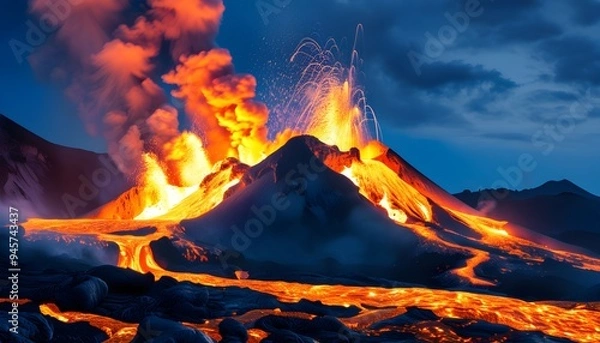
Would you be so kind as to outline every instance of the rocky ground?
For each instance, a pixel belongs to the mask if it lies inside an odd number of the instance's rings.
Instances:
[[[0,337],[3,342],[181,342],[263,342],[267,343],[304,342],[513,342],[570,342],[536,332],[520,332],[508,327],[483,321],[441,318],[429,310],[415,308],[378,310],[366,314],[355,306],[331,306],[304,300],[294,303],[281,302],[273,296],[243,288],[231,287],[216,288],[203,286],[164,277],[156,281],[152,274],[143,274],[111,266],[100,266],[81,272],[65,272],[50,270],[21,277],[20,298],[29,300],[19,307],[20,315],[19,336],[8,332],[8,315],[11,305],[6,299],[0,305]],[[6,294],[6,284],[1,291]]]

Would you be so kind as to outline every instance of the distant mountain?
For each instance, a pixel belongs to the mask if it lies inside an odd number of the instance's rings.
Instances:
[[[568,180],[550,181],[536,188],[517,191],[503,189],[495,190],[486,189],[475,192],[465,191],[454,195],[459,199],[472,207],[483,211],[490,217],[511,222],[568,243],[580,246],[596,252],[600,253],[600,197],[586,191]],[[493,194],[502,195],[494,198]]]
[[[108,155],[53,144],[27,130],[0,113],[0,205],[18,208],[23,217],[67,218],[83,215],[121,194],[132,186],[126,178],[116,167]]]

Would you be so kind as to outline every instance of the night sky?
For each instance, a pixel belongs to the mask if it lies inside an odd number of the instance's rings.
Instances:
[[[369,103],[376,112],[383,131],[383,141],[433,180],[450,191],[506,186],[519,189],[535,187],[548,180],[568,179],[596,194],[600,192],[600,0],[561,1],[509,0],[424,1],[418,0],[225,0],[226,10],[216,45],[231,50],[237,71],[254,74],[259,84],[259,98],[276,112],[294,79],[290,59],[299,42],[307,36],[325,44],[328,38],[335,38],[340,45],[342,62],[349,61],[357,25],[362,24],[365,33],[360,34],[358,48],[363,62],[360,67],[362,83]],[[28,14],[25,1],[4,1],[2,5],[0,39],[2,46],[0,53],[0,112],[50,141],[97,151],[106,150],[101,137],[91,137],[86,133],[75,106],[67,100],[62,89],[34,72],[28,62],[18,63],[9,43],[13,39],[25,41],[28,20],[37,20]],[[524,177],[515,179],[517,167]]]

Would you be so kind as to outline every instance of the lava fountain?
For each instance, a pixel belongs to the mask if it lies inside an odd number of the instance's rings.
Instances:
[[[286,128],[290,128],[294,132],[298,132],[315,136],[326,144],[338,146],[342,150],[349,150],[354,147],[363,149],[371,139],[380,140],[380,130],[376,115],[373,110],[367,103],[364,90],[359,86],[358,69],[360,61],[358,52],[355,48],[363,26],[359,26],[356,33],[350,62],[348,66],[340,62],[340,50],[335,40],[331,39],[323,46],[313,39],[307,39],[300,44],[291,59],[291,63],[298,63],[305,65],[298,83],[292,92],[291,99],[282,112],[295,114],[286,121]]]

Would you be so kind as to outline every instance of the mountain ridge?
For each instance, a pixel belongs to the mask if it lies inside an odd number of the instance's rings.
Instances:
[[[561,180],[557,181],[549,181],[537,187],[519,191],[495,190],[465,191],[453,195],[473,208],[483,211],[487,216],[499,220],[506,220],[567,243],[579,246],[600,254],[600,198],[578,186],[569,180]],[[505,194],[501,197],[493,197],[493,194]]]
[[[537,196],[554,196],[563,193],[573,193],[588,199],[596,200],[600,200],[600,196],[594,194],[588,191],[567,179],[563,179],[559,180],[550,180],[545,182],[538,186],[529,188],[519,189],[515,189],[499,188],[495,189],[489,188],[480,189],[475,191],[467,189],[452,195],[459,197],[462,200],[467,199],[471,200],[467,203],[471,206],[474,205],[469,195],[472,194],[490,194],[493,192],[496,194],[509,194],[502,196],[502,198],[525,199]],[[501,197],[493,197],[497,199]]]
[[[121,173],[108,155],[71,147],[55,144],[28,130],[6,116],[0,113],[0,203],[18,208],[24,217],[71,218],[82,215],[98,207],[108,200],[113,198],[131,186],[131,180]]]

